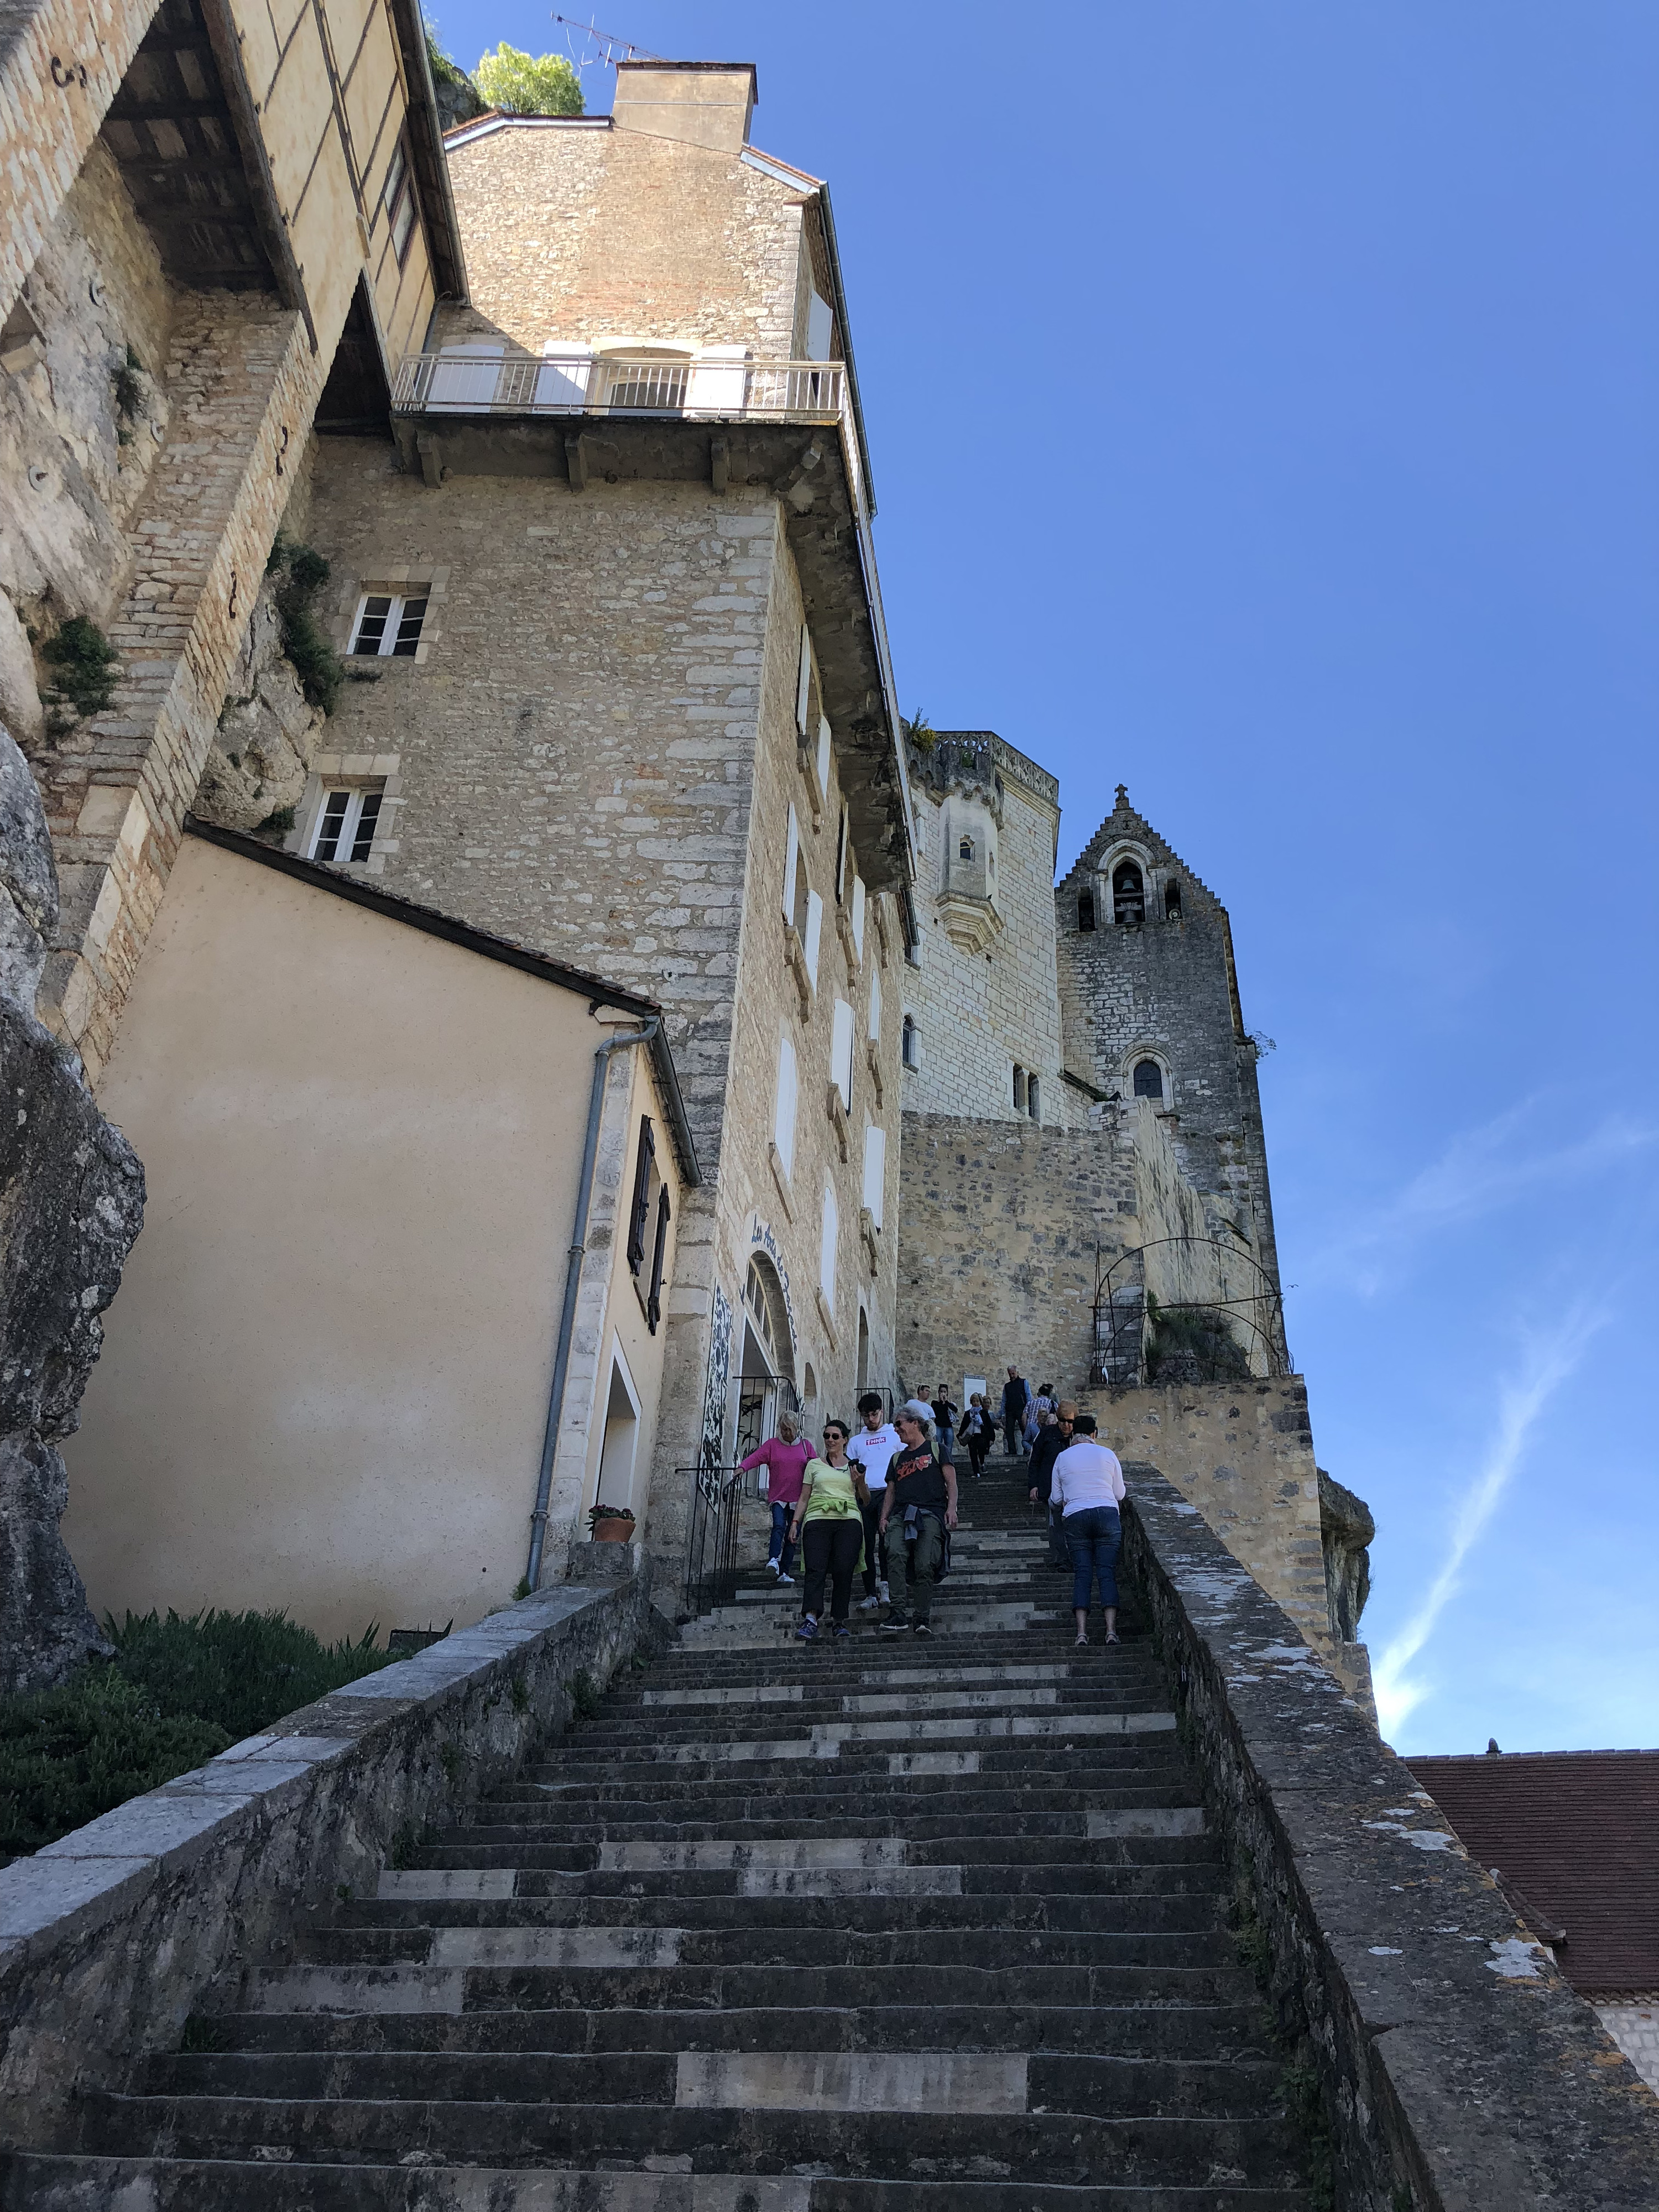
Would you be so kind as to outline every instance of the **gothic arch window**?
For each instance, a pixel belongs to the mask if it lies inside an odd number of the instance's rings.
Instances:
[[[1094,894],[1090,889],[1079,891],[1077,906],[1077,926],[1080,931],[1094,931],[1096,927],[1096,908]]]
[[[1182,907],[1181,886],[1177,881],[1171,879],[1164,884],[1164,917],[1167,921],[1182,919]]]
[[[975,853],[975,846],[973,837],[965,834],[960,837],[958,844],[958,859],[963,861],[972,861]]]
[[[902,1034],[902,1057],[903,1066],[915,1071],[920,1066],[920,1037],[917,1025],[913,1017],[908,1013],[903,1017]]]
[[[1164,1073],[1158,1062],[1150,1058],[1143,1058],[1136,1062],[1133,1073],[1133,1091],[1134,1096],[1163,1102],[1164,1096]]]
[[[1119,862],[1112,874],[1114,921],[1119,925],[1139,926],[1145,918],[1145,878],[1139,863],[1130,858]]]

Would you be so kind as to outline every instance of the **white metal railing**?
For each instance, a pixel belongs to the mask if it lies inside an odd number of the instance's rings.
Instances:
[[[583,356],[575,349],[538,356],[477,348],[406,356],[397,369],[393,387],[393,411],[406,414],[464,413],[552,415],[639,413],[698,417],[770,417],[838,421],[847,407],[847,372],[841,362]]]

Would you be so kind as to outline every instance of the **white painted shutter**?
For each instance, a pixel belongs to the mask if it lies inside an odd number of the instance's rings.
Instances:
[[[811,659],[810,636],[806,626],[803,625],[800,632],[796,719],[799,736],[804,740],[807,735],[807,724],[811,676]]]
[[[826,1303],[834,1312],[838,1238],[838,1210],[833,1189],[825,1183],[820,1261],[820,1286]]]
[[[871,1041],[879,1043],[881,1030],[882,1008],[881,989],[878,975],[872,975],[870,993],[868,1035]]]
[[[885,1170],[885,1132],[882,1127],[870,1124],[866,1129],[863,1177],[863,1202],[878,1230],[882,1227]]]
[[[781,1041],[775,1100],[774,1140],[786,1174],[793,1173],[798,1083],[796,1056],[791,1039],[786,1035]]]
[[[816,763],[820,790],[827,800],[830,787],[830,775],[832,733],[828,718],[819,717]]]
[[[797,876],[799,856],[799,832],[796,812],[792,805],[788,813],[786,859],[782,893],[782,910],[786,921],[794,921]]]
[[[809,977],[814,988],[817,985],[823,908],[823,900],[819,893],[808,890],[805,954]]]
[[[741,415],[745,398],[747,349],[740,345],[712,345],[697,348],[693,356],[686,403],[688,410],[720,414]]]
[[[851,900],[851,924],[856,952],[861,962],[863,957],[866,911],[866,890],[861,878],[854,876]]]
[[[833,1080],[840,1092],[844,1109],[850,1110],[853,1065],[854,1034],[854,1012],[850,1004],[840,999],[836,1000],[833,1012],[831,1072]]]
[[[537,371],[534,405],[538,409],[579,410],[586,407],[593,362],[592,347],[549,340],[543,347],[544,366]]]

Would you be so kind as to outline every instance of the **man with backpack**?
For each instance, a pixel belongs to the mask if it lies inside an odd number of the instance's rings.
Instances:
[[[927,1401],[912,1399],[902,1407],[896,1419],[902,1447],[890,1465],[880,1510],[878,1534],[885,1547],[886,1588],[898,1593],[880,1632],[931,1636],[930,1614],[935,1587],[946,1562],[948,1534],[957,1525],[957,1480],[953,1464],[939,1461],[932,1440],[933,1411]],[[906,1602],[907,1556],[910,1583],[908,1607]]]

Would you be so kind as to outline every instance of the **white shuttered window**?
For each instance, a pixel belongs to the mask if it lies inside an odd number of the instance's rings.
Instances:
[[[833,1011],[831,1065],[832,1079],[840,1093],[843,1108],[850,1111],[853,1069],[854,1018],[851,1004],[836,998]]]
[[[798,1074],[795,1051],[792,1042],[787,1035],[781,1039],[775,1109],[774,1140],[786,1176],[793,1172],[798,1086]]]
[[[863,1204],[869,1212],[875,1227],[880,1230],[883,1221],[885,1167],[885,1131],[879,1127],[870,1125],[866,1129],[863,1176]]]

